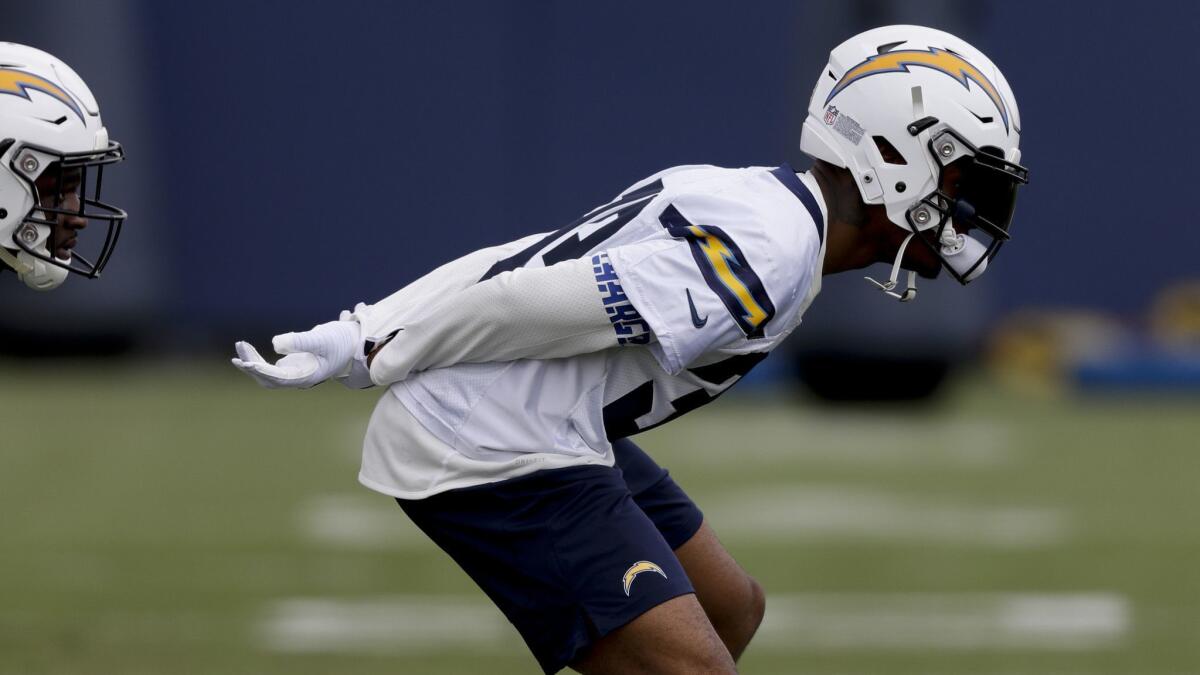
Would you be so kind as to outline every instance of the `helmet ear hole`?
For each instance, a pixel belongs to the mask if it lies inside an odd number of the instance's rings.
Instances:
[[[885,163],[896,165],[907,165],[908,163],[900,152],[883,136],[877,135],[872,138]]]

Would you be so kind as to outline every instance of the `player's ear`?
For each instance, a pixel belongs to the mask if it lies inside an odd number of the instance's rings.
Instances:
[[[819,159],[816,159],[814,168],[818,168],[833,180],[839,193],[848,193],[852,188],[854,194],[859,197],[858,201],[861,201],[857,186],[850,170],[846,168],[837,166]]]

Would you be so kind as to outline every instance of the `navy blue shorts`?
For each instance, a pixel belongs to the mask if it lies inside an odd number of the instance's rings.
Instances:
[[[515,626],[546,673],[554,673],[576,659],[594,641],[669,599],[694,591],[673,551],[692,537],[701,525],[702,513],[665,471],[630,440],[614,441],[617,467],[587,466],[548,470],[506,481],[444,492],[421,500],[396,500],[413,522],[458,563]]]

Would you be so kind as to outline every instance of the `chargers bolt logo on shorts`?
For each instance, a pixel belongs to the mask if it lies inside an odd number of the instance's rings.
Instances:
[[[645,572],[656,572],[666,579],[667,575],[657,564],[647,561],[639,561],[633,565],[624,573],[623,582],[625,595],[629,597],[632,584],[638,575]]]

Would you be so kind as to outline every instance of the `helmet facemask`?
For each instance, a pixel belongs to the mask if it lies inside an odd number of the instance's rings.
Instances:
[[[908,225],[918,239],[934,253],[948,273],[964,285],[981,275],[1005,242],[1012,238],[1009,231],[1014,212],[1018,185],[1028,183],[1028,169],[1001,156],[999,150],[991,147],[977,148],[952,128],[944,126],[931,132],[927,147],[939,167],[934,190],[904,212]],[[943,189],[947,171],[952,164],[959,171],[953,196]],[[909,130],[914,136],[939,122],[934,118],[928,117],[911,124]],[[921,234],[932,230],[933,237]]]
[[[12,172],[26,182],[33,195],[34,206],[12,233],[12,245],[37,260],[88,278],[97,278],[106,265],[116,245],[126,214],[122,209],[102,201],[101,197],[105,167],[124,160],[124,151],[118,143],[110,141],[104,149],[95,151],[64,153],[31,144],[22,145],[13,152],[10,161]],[[53,233],[62,217],[83,218],[89,230],[98,224],[104,226],[103,239],[93,232],[85,240],[91,244],[82,249],[73,249],[68,259],[60,259],[55,255]],[[68,179],[73,180],[76,171],[78,175],[78,208],[66,208],[63,187]],[[47,207],[42,201],[49,195],[39,194],[38,179],[46,176],[54,176],[56,193]]]

